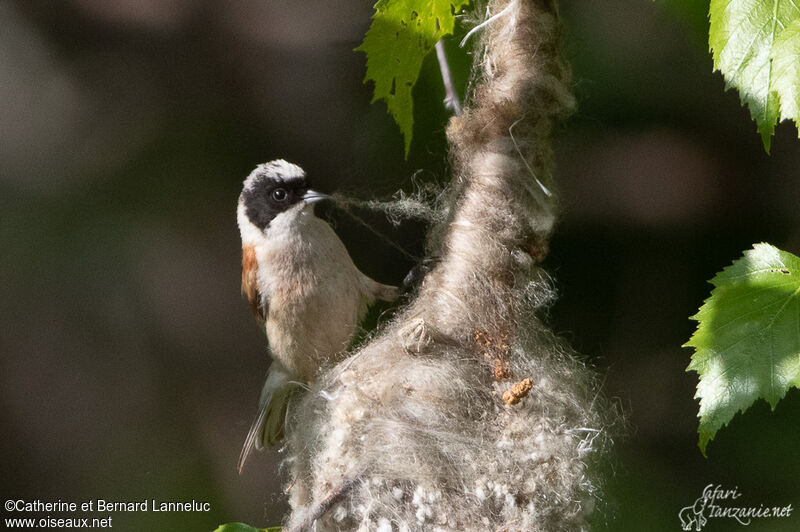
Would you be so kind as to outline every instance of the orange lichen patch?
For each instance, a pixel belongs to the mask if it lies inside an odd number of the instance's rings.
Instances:
[[[518,403],[528,395],[532,387],[532,381],[530,378],[526,378],[512,386],[512,387],[503,394],[503,399],[506,404],[510,406]]]
[[[510,350],[508,343],[508,335],[501,333],[493,335],[487,331],[482,329],[476,329],[474,332],[474,340],[476,344],[480,349],[483,355],[484,359],[491,362],[492,373],[495,380],[507,379],[512,377],[508,364],[508,354]]]
[[[493,368],[493,375],[495,380],[499,380],[511,378],[511,374],[506,361],[497,358],[493,360],[494,367]]]
[[[476,344],[480,347],[488,349],[491,344],[491,341],[489,337],[488,332],[482,329],[475,329],[474,334],[474,340]]]

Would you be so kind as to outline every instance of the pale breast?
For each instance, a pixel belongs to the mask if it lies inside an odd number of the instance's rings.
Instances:
[[[267,287],[270,301],[266,327],[272,355],[283,363],[292,373],[305,380],[312,380],[320,366],[333,361],[349,344],[367,305],[364,295],[364,276],[354,265],[342,243],[326,223],[315,217],[300,226],[298,231],[286,231],[257,249],[260,285]]]

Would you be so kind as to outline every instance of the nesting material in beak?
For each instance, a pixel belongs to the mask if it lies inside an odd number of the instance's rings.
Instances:
[[[313,204],[321,201],[330,199],[331,197],[329,195],[312,190],[308,190],[302,197],[303,201],[307,204]]]

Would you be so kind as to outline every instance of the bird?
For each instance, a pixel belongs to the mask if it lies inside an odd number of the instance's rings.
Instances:
[[[258,165],[244,181],[237,208],[237,220],[242,242],[242,293],[248,300],[257,322],[266,333],[271,364],[260,396],[258,413],[250,428],[240,455],[238,469],[241,474],[245,462],[253,450],[276,445],[283,437],[288,400],[293,390],[312,383],[320,367],[333,361],[347,348],[368,308],[377,301],[394,301],[398,295],[398,287],[380,283],[367,276],[356,267],[343,243],[329,224],[314,214],[314,205],[331,197],[311,189],[308,177],[301,167],[281,159]]]

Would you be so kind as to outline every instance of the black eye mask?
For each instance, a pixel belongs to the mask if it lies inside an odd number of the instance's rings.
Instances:
[[[310,187],[305,179],[294,179],[285,181],[273,178],[262,178],[255,181],[252,187],[243,191],[241,196],[243,201],[248,219],[261,230],[266,229],[275,217],[303,200],[303,196]]]

